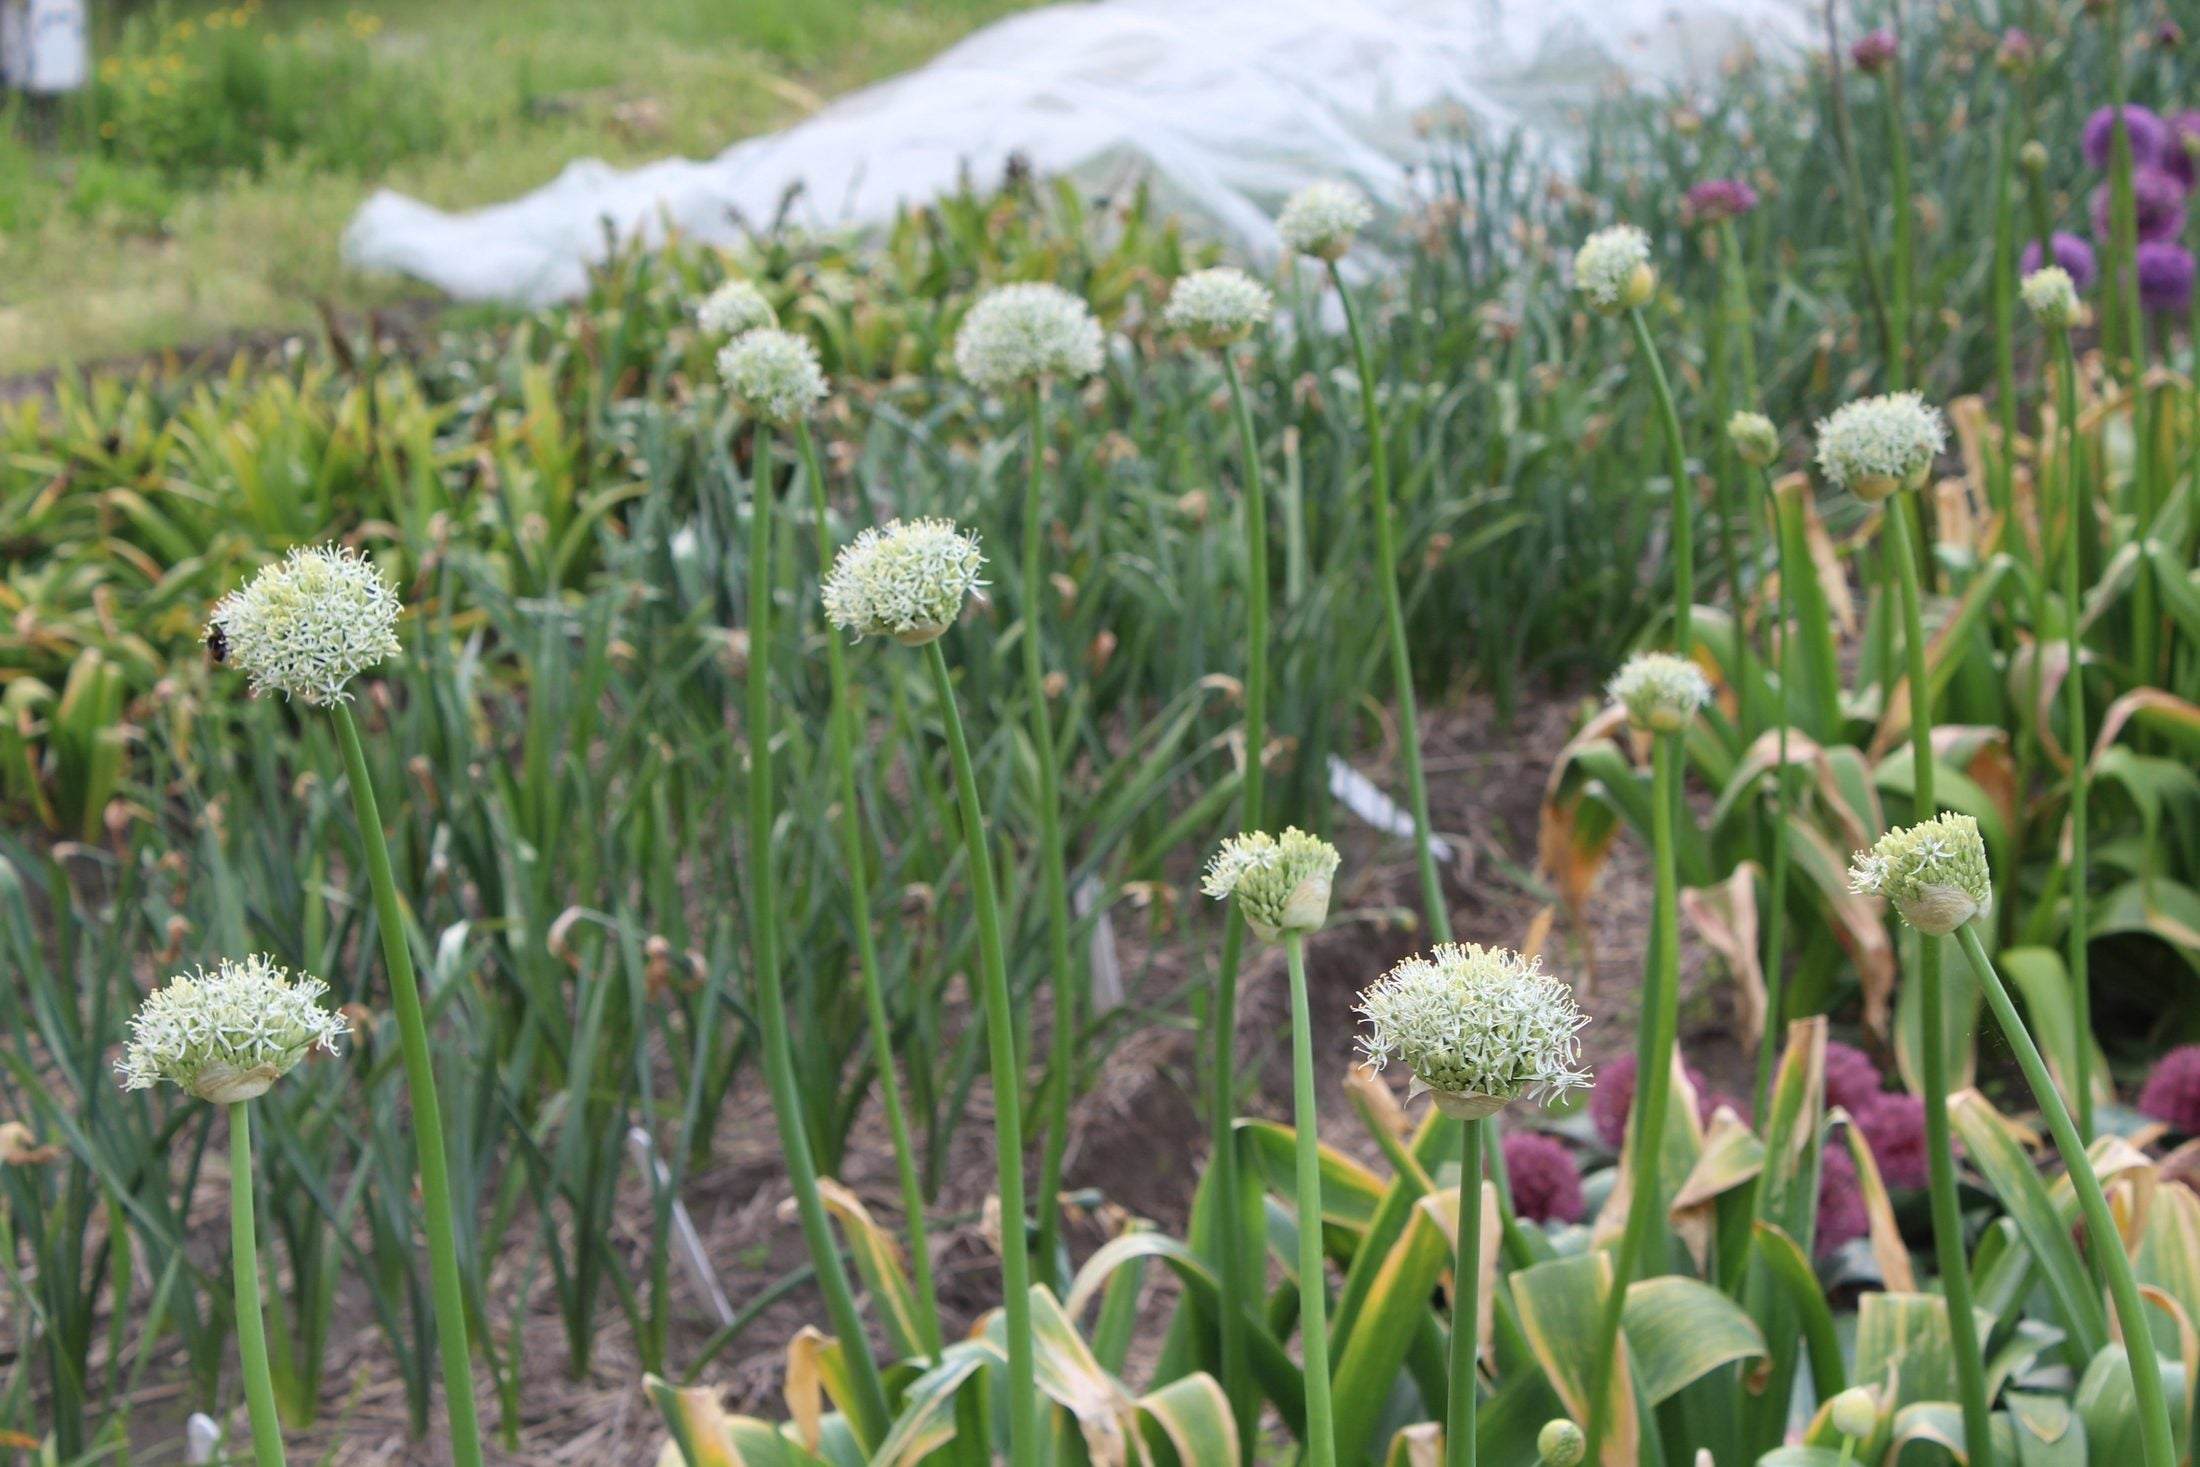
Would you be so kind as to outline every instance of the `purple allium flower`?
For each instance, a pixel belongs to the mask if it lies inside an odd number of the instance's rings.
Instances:
[[[1627,1123],[1636,1091],[1637,1059],[1633,1056],[1624,1056],[1598,1067],[1590,1098],[1590,1114],[1598,1135],[1608,1149],[1617,1152],[1623,1148]],[[1687,1065],[1685,1071],[1699,1098],[1699,1115],[1707,1118],[1712,1112],[1709,1105],[1711,1097],[1706,1080],[1694,1066]]]
[[[1883,1072],[1863,1050],[1839,1041],[1830,1041],[1826,1044],[1824,1087],[1827,1106],[1840,1106],[1855,1116],[1881,1094],[1884,1084]]]
[[[2153,33],[2152,39],[2155,46],[2163,50],[2174,50],[2181,47],[2184,39],[2184,31],[2174,20],[2165,18],[2159,24]]]
[[[1883,70],[1894,61],[1898,53],[1898,43],[1892,30],[1882,28],[1868,32],[1853,43],[1850,50],[1851,62],[1862,72],[1875,74]]]
[[[2124,109],[2124,119],[2134,166],[2141,167],[2158,162],[2168,143],[2168,130],[2158,115],[2144,106],[2128,103]],[[2115,111],[2114,107],[2101,107],[2088,117],[2082,132],[2082,151],[2087,164],[2098,169],[2106,169],[2111,160]]]
[[[2195,279],[2195,259],[2184,246],[2168,239],[2143,242],[2137,248],[2135,260],[2141,304],[2146,310],[2168,313],[2182,312],[2190,305]]]
[[[2180,1133],[2200,1135],[2200,1043],[2173,1048],[2157,1060],[2139,1097],[2137,1107],[2142,1113],[2161,1121]]]
[[[2081,294],[2091,289],[2098,279],[2099,269],[2095,252],[2090,244],[2081,237],[2065,232],[2055,232],[2050,239],[2055,263],[2067,272]],[[2020,264],[2020,277],[2033,273],[2044,265],[2037,239],[2025,245]]]
[[[1576,1223],[1584,1219],[1585,1207],[1579,1168],[1569,1148],[1548,1135],[1531,1131],[1510,1131],[1503,1136],[1503,1153],[1516,1211],[1521,1217],[1540,1222]]]
[[[1816,1253],[1822,1257],[1829,1256],[1851,1241],[1865,1237],[1869,1232],[1869,1213],[1860,1190],[1855,1164],[1844,1143],[1826,1145],[1822,1154],[1815,1245]]]
[[[1711,225],[1747,214],[1757,207],[1760,198],[1752,186],[1740,178],[1716,178],[1700,182],[1689,189],[1683,199],[1682,216],[1687,223]]]
[[[2186,187],[2170,170],[2148,165],[2135,171],[2132,177],[2133,211],[2136,238],[2141,241],[2175,238],[2183,229],[2186,210]],[[2097,238],[2111,239],[2112,184],[2105,182],[2095,188],[2090,205]]]
[[[2010,27],[2003,32],[1996,50],[1996,65],[2007,75],[2024,75],[2030,71],[2036,58],[2036,45],[2027,32],[2020,28]]]
[[[1891,1188],[1920,1189],[1927,1185],[1928,1175],[1923,1100],[1906,1092],[1881,1093],[1854,1116],[1869,1146],[1885,1183]]]

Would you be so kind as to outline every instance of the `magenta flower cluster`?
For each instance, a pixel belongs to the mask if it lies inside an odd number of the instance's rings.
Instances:
[[[2195,162],[2189,146],[2200,141],[2200,112],[2186,111],[2165,118],[2143,106],[2128,103],[2120,112],[2133,166],[2132,191],[2136,246],[2134,261],[2141,304],[2151,312],[2179,312],[2190,306],[2195,282],[2195,257],[2179,239],[2186,224],[2189,196],[2195,182]],[[2086,163],[2105,172],[2113,163],[2117,109],[2105,106],[2092,113],[2083,127],[2080,146]],[[2103,180],[2092,192],[2090,212],[2096,238],[2105,244],[2112,237],[2112,183]],[[2083,291],[2097,273],[2090,250],[2083,251],[2085,269],[2078,269],[2066,255],[2065,242],[2082,247],[2083,242],[2066,235],[2053,237],[2055,258]],[[2027,271],[2041,263],[2036,242],[2025,253]]]

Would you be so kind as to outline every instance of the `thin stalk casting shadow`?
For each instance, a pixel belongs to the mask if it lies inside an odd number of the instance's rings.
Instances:
[[[242,1377],[246,1393],[256,1467],[283,1467],[286,1461],[264,1330],[254,1212],[254,1172],[249,1102],[239,1101],[226,1105],[230,1136],[232,1262],[238,1343]]]
[[[1323,1236],[1318,1126],[1309,1002],[1305,975],[1303,934],[1291,930],[1284,935],[1291,993],[1294,1094],[1294,1136],[1300,1306],[1299,1324],[1305,1379],[1306,1413],[1305,1463],[1310,1467],[1337,1467],[1327,1330],[1326,1259]]]
[[[1446,1467],[1476,1467],[1477,1367],[1481,1238],[1481,1189],[1483,1122],[1477,1118],[1461,1121],[1462,1143],[1457,1209],[1457,1230],[1449,1361],[1449,1388],[1446,1433]]]

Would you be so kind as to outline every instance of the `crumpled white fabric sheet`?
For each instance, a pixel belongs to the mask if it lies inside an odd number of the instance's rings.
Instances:
[[[1102,192],[1146,177],[1167,209],[1202,222],[1248,258],[1274,259],[1273,213],[1287,193],[1317,177],[1350,178],[1379,200],[1404,200],[1407,164],[1426,151],[1415,124],[1435,107],[1459,108],[1488,137],[1521,127],[1562,154],[1577,112],[1618,74],[1652,86],[1708,80],[1721,60],[1745,40],[1769,55],[1789,54],[1808,40],[1806,0],[1101,0],[1024,12],[984,28],[917,70],[849,95],[781,132],[741,141],[710,160],[672,159],[622,171],[597,160],[574,161],[546,186],[506,204],[453,214],[384,189],[365,202],[345,233],[344,252],[355,265],[418,276],[457,298],[539,305],[579,296],[608,239],[661,239],[668,225],[705,242],[728,243],[774,219],[790,186],[804,186],[789,222],[822,229],[883,223],[901,207],[952,192],[965,177],[990,184],[1016,154],[1046,175],[1066,174]]]

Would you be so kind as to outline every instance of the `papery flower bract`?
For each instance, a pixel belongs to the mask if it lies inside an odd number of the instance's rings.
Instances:
[[[2200,1136],[2200,1044],[2188,1044],[2171,1049],[2155,1062],[2137,1100],[2137,1110],[2164,1123],[2179,1133]]]
[[[1175,281],[1163,313],[1163,323],[1201,348],[1213,350],[1241,341],[1273,316],[1273,298],[1270,291],[1243,271],[1230,267],[1217,267],[1195,271]]]
[[[1569,1224],[1581,1221],[1586,1212],[1580,1170],[1570,1150],[1560,1141],[1536,1131],[1508,1130],[1502,1140],[1502,1151],[1516,1215],[1531,1221]]]
[[[864,529],[840,552],[824,580],[820,594],[828,621],[858,637],[877,634],[914,647],[938,638],[957,619],[970,592],[979,586],[983,558],[976,540],[945,519],[920,519]]]
[[[2024,276],[2020,284],[2020,295],[2027,309],[2039,323],[2053,330],[2065,330],[2079,323],[2083,317],[2083,308],[2074,282],[2068,272],[2058,266],[2047,266]]]
[[[1081,380],[1100,370],[1103,357],[1103,333],[1085,301],[1057,286],[1039,281],[1000,286],[978,299],[965,317],[954,344],[954,363],[960,375],[984,391],[997,392],[1050,379]]]
[[[2092,246],[2079,236],[2065,232],[2056,232],[2049,237],[2055,264],[2069,274],[2075,287],[2081,294],[2090,290],[2098,279],[2099,269],[2097,258]],[[2034,239],[2025,246],[2020,258],[2020,275],[2029,275],[2042,267],[2043,259],[2038,240]]]
[[[1646,303],[1655,292],[1656,274],[1650,263],[1649,237],[1636,226],[1621,224],[1594,232],[1577,250],[1573,261],[1574,285],[1593,309],[1606,314],[1618,314]]]
[[[2173,240],[2153,240],[2140,243],[2136,248],[2135,263],[2141,304],[2147,310],[2160,313],[2181,313],[2190,305],[2195,281],[2195,259],[2189,250]]]
[[[1664,733],[1680,732],[1711,701],[1712,691],[1708,678],[1693,661],[1667,653],[1651,652],[1630,657],[1607,684],[1607,695],[1626,710],[1631,725],[1646,731]]]
[[[2171,171],[2151,165],[2134,170],[2132,178],[2134,237],[2139,242],[2177,238],[2186,222],[2187,185]],[[2090,205],[2095,235],[2104,241],[2112,238],[2112,186],[2104,182],[2093,190]]]
[[[260,1096],[314,1047],[333,1053],[348,1027],[342,1017],[320,1002],[328,989],[320,979],[302,975],[293,981],[288,971],[262,955],[239,961],[223,961],[210,973],[202,969],[175,977],[148,997],[130,1022],[131,1037],[115,1068],[124,1089],[147,1089],[165,1080],[209,1102],[228,1104]]]
[[[1322,180],[1303,187],[1289,198],[1276,221],[1277,233],[1289,251],[1332,262],[1347,254],[1357,233],[1371,221],[1374,212],[1366,196],[1359,189],[1342,182]]]
[[[1405,959],[1361,993],[1358,1008],[1370,1030],[1359,1042],[1370,1063],[1378,1068],[1395,1055],[1413,1072],[1413,1092],[1431,1091],[1444,1113],[1468,1119],[1490,1114],[1515,1098],[1547,1099],[1591,1083],[1579,1068],[1579,1031],[1587,1023],[1566,983],[1541,972],[1539,961],[1510,950],[1454,943]]]
[[[1712,225],[1746,215],[1758,206],[1759,198],[1755,189],[1745,180],[1738,178],[1715,178],[1702,181],[1690,187],[1684,195],[1681,210],[1683,221],[1693,225]]]
[[[1726,431],[1730,442],[1737,454],[1745,463],[1761,468],[1770,466],[1779,457],[1780,443],[1778,430],[1769,418],[1762,414],[1748,411],[1737,411],[1729,420]]]
[[[1945,935],[1992,909],[1991,881],[1983,839],[1973,816],[1948,813],[1883,835],[1869,852],[1857,852],[1850,867],[1849,884],[1853,893],[1883,895],[1912,927],[1931,935]]]
[[[214,658],[247,674],[254,694],[272,690],[319,707],[349,700],[349,680],[400,651],[396,628],[401,603],[372,561],[348,547],[328,545],[292,550],[284,560],[262,568],[250,582],[219,600],[202,635]]]
[[[2159,116],[2148,107],[2128,103],[2122,111],[2133,167],[2144,167],[2159,160],[2168,142],[2168,130]],[[2111,163],[2116,112],[2112,106],[2103,106],[2089,115],[2082,128],[2081,147],[2085,161],[2093,168],[2106,169]]]
[[[705,332],[716,336],[735,337],[754,329],[776,326],[776,314],[769,301],[753,283],[745,279],[729,279],[719,286],[697,306],[695,314],[698,326]]]
[[[721,349],[716,364],[730,394],[753,417],[783,425],[804,415],[826,396],[829,387],[814,346],[807,338],[776,328],[765,327],[748,330]]]
[[[1229,838],[1210,861],[1201,888],[1210,898],[1234,900],[1249,929],[1265,941],[1278,942],[1288,935],[1317,931],[1326,920],[1339,853],[1330,843],[1291,826],[1279,837],[1258,831]]]
[[[1946,441],[1945,421],[1939,409],[1928,405],[1917,392],[1903,392],[1865,398],[1847,403],[1817,425],[1817,461],[1828,480],[1868,501],[1882,500],[1900,489],[1920,486]]]
[[[1579,1467],[1587,1453],[1586,1437],[1578,1425],[1568,1418],[1557,1418],[1547,1422],[1539,1431],[1536,1442],[1541,1467]]]

